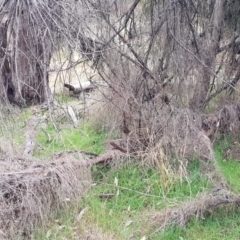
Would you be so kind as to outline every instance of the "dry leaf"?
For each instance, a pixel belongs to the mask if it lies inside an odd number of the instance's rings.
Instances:
[[[134,221],[130,220],[126,222],[125,227],[126,227],[130,226],[133,222]]]
[[[58,231],[63,229],[64,227],[65,229],[65,225],[61,225],[63,226],[59,226],[57,230]]]
[[[118,185],[118,178],[115,177],[114,182],[117,187]]]
[[[80,213],[78,215],[76,219],[78,222],[80,221],[85,213],[88,209],[88,207],[87,207],[83,209],[82,209]]]
[[[51,229],[47,231],[46,238],[48,239],[51,235]]]
[[[109,212],[109,216],[112,216],[113,212],[112,208]]]

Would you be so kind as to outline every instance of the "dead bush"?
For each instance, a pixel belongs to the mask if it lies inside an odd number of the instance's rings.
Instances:
[[[225,136],[231,134],[234,138],[239,139],[240,135],[240,104],[239,103],[235,104],[225,105],[219,112],[219,117],[220,121],[219,132]]]
[[[91,178],[90,170],[84,162],[80,162],[72,159],[62,159],[57,161],[44,164],[35,165],[25,170],[16,172],[1,172],[0,177],[1,181],[0,186],[0,225],[1,239],[15,239],[18,237],[28,238],[37,225],[42,226],[54,213],[58,208],[70,201],[75,200],[83,195],[90,186]]]

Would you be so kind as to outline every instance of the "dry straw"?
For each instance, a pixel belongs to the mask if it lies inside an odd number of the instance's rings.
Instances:
[[[33,166],[25,170],[18,172],[1,172],[0,177],[1,181],[0,186],[0,239],[15,239],[18,237],[28,238],[36,226],[36,225],[41,226],[54,214],[54,210],[56,210],[69,200],[75,200],[84,195],[84,194],[90,185],[91,179],[90,169],[85,162],[78,161],[68,158],[57,161]]]

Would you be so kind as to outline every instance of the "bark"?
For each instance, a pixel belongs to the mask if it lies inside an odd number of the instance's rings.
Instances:
[[[28,10],[23,8],[22,10],[22,14],[18,16],[19,26],[15,22],[14,36],[15,40],[14,55],[14,59],[12,65],[15,67],[12,69],[14,76],[14,85],[16,90],[15,97],[15,101],[17,102],[26,104],[41,103],[45,101],[47,97],[48,89],[48,75],[43,71],[49,66],[50,62],[50,53],[51,47],[45,47],[50,43],[47,38],[49,37],[47,31],[45,37],[40,35],[41,31],[38,32],[39,36],[35,34],[33,23],[29,22]]]
[[[1,42],[0,57],[1,78],[0,83],[0,95],[1,103],[8,102],[24,105],[28,105],[32,104],[41,103],[47,100],[49,96],[48,77],[47,69],[50,64],[52,45],[49,33],[50,29],[43,26],[41,18],[35,17],[41,15],[44,19],[44,10],[40,6],[38,9],[33,7],[30,10],[30,6],[24,2],[19,3],[18,6],[14,5],[11,1],[6,3],[5,9],[10,9],[7,14],[3,13],[0,17],[1,30],[1,34],[0,38]],[[45,21],[47,24],[47,17]]]
[[[14,90],[11,83],[11,74],[9,66],[9,63],[6,52],[7,50],[7,30],[6,23],[2,23],[1,25],[0,23],[0,33],[1,31],[0,39],[0,101],[3,103],[7,103],[12,101]]]

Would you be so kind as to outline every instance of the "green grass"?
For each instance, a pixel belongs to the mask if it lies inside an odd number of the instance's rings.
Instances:
[[[74,230],[76,217],[80,210],[79,206],[77,205],[66,205],[64,209],[60,210],[55,213],[55,219],[52,219],[52,223],[44,227],[38,228],[36,228],[34,234],[33,234],[31,239],[36,240],[60,240],[64,239],[64,237],[67,239],[71,239],[70,237],[74,234]]]
[[[68,95],[70,94],[66,94],[62,93],[63,94],[55,94],[55,97],[58,102],[58,103],[62,104],[69,103],[71,101],[73,101],[73,98]]]
[[[80,231],[86,227],[85,224],[90,224],[97,225],[106,232],[111,233],[118,239],[128,239],[132,234],[136,239],[140,239],[145,235],[152,240],[164,239],[165,240],[173,240],[177,239],[184,240],[190,240],[194,239],[204,240],[239,239],[240,231],[240,209],[232,207],[221,209],[213,213],[209,213],[205,215],[205,219],[194,219],[188,223],[185,228],[173,227],[161,232],[151,229],[144,229],[142,222],[144,219],[144,212],[150,212],[159,210],[165,207],[172,207],[177,205],[190,197],[194,197],[199,191],[203,191],[211,187],[210,185],[200,173],[197,159],[189,165],[190,176],[182,181],[176,180],[166,193],[160,181],[161,177],[157,170],[143,168],[136,165],[128,165],[114,171],[107,168],[102,169],[100,175],[97,169],[94,170],[95,179],[98,183],[83,200],[80,204],[80,208],[89,207],[88,213],[84,216],[84,222],[74,227]],[[220,143],[215,149],[216,157],[226,177],[235,191],[239,190],[239,185],[237,179],[239,168],[234,161],[227,161],[226,163],[222,157],[223,150],[229,146],[224,143]],[[66,229],[62,230],[61,236],[65,236],[69,240],[72,233],[66,228],[71,229],[71,225],[75,221],[69,222],[69,217],[66,224],[65,222]],[[105,194],[114,194],[111,199],[100,197]],[[61,239],[60,237],[55,239]]]
[[[85,124],[84,126],[74,129],[76,128],[63,129],[59,131],[56,130],[53,125],[50,125],[45,129],[40,132],[37,137],[37,140],[41,147],[36,153],[35,156],[40,157],[44,157],[51,156],[55,153],[60,151],[69,150],[81,150],[91,152],[98,154],[102,153],[104,150],[104,141],[106,137],[106,133],[103,131],[101,132],[97,131],[89,125]]]
[[[85,216],[83,221],[74,227],[74,217],[77,213],[70,213],[67,218],[63,212],[60,218],[61,225],[65,226],[65,229],[61,229],[61,234],[54,239],[61,239],[60,236],[71,240],[73,232],[68,230],[71,228],[80,233],[82,229],[86,228],[86,225],[92,225],[100,227],[102,231],[116,236],[116,239],[129,239],[132,234],[139,240],[144,232],[149,232],[149,230],[143,226],[144,212],[150,212],[160,210],[167,206],[175,206],[186,199],[194,197],[199,191],[203,191],[211,187],[206,178],[201,175],[199,171],[197,161],[189,165],[192,172],[189,176],[181,180],[176,178],[167,191],[160,181],[161,177],[157,169],[156,170],[134,164],[128,164],[120,168],[114,170],[107,167],[102,168],[100,175],[98,169],[92,170],[97,184],[79,204],[78,212],[85,207],[89,208]],[[51,232],[56,232],[60,223],[50,226]],[[112,198],[105,198],[106,194],[112,194]],[[41,237],[35,239],[47,239],[43,233]]]
[[[15,113],[8,112],[8,114],[2,115],[0,121],[0,147],[4,148],[9,141],[11,141],[11,144],[13,148],[17,148],[22,145],[24,144],[26,130],[25,130],[27,119],[28,121],[31,116],[31,111],[27,109],[22,109],[20,110],[13,107],[9,111],[17,112]]]
[[[227,138],[226,140],[223,140],[216,145],[215,150],[215,156],[217,160],[218,164],[220,168],[227,180],[232,191],[240,193],[240,180],[239,182],[240,176],[240,163],[237,161],[233,159],[226,159],[222,156],[224,156],[224,151],[230,147],[232,146],[232,142],[231,138]]]
[[[128,209],[129,205],[132,210],[142,210],[147,207],[161,208],[165,205],[162,200],[167,198],[176,199],[179,201],[186,199],[186,196],[191,197],[196,195],[200,191],[209,187],[208,182],[204,177],[200,175],[197,164],[196,164],[190,176],[183,178],[181,182],[177,177],[170,185],[167,190],[162,186],[160,174],[158,170],[144,168],[137,165],[126,166],[110,174],[111,175],[106,174],[104,181],[100,182],[95,188],[95,194],[106,193],[111,193],[116,194],[115,201],[107,201],[109,209],[113,209],[121,212]],[[119,182],[117,187],[115,181]],[[193,166],[194,162],[189,165]]]
[[[160,210],[167,206],[173,206],[187,199],[195,196],[199,191],[203,191],[209,188],[210,186],[209,182],[200,174],[197,162],[196,161],[189,165],[192,171],[190,175],[180,181],[180,179],[176,179],[172,182],[170,187],[166,190],[161,181],[161,177],[158,170],[131,165],[107,174],[103,182],[99,183],[89,194],[85,201],[90,206],[91,217],[93,221],[97,222],[100,227],[111,232],[120,237],[119,239],[128,239],[133,232],[142,232],[142,217],[143,212]],[[109,199],[99,198],[103,194],[114,194],[113,198]],[[125,225],[129,220],[133,221],[131,225],[126,228]]]

